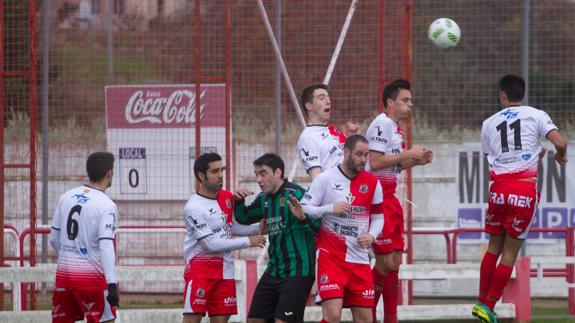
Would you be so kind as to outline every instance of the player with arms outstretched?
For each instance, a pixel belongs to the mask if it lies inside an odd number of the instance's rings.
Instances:
[[[481,321],[487,323],[497,322],[494,308],[510,278],[517,256],[533,222],[540,195],[537,189],[537,164],[544,151],[540,143],[540,137],[545,136],[556,148],[554,159],[561,164],[567,163],[566,155],[567,142],[560,134],[557,127],[546,112],[522,104],[525,92],[525,82],[521,77],[514,75],[506,75],[500,79],[498,86],[500,99],[503,109],[490,117],[483,122],[481,134],[482,146],[491,170],[490,198],[485,223],[485,229],[490,235],[488,249],[481,262],[478,301],[473,308],[472,314]]]

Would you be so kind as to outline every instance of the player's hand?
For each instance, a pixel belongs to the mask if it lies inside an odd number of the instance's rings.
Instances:
[[[339,214],[346,214],[350,213],[350,204],[349,204],[345,202],[337,202],[333,204],[333,212]]]
[[[115,283],[110,283],[112,284],[108,284],[108,295],[106,296],[106,300],[107,300],[111,307],[119,307],[119,297],[118,293],[117,284]]]
[[[257,247],[264,248],[266,244],[266,239],[264,236],[260,235],[252,235],[254,236],[249,236],[250,243],[250,247]]]
[[[299,201],[294,195],[290,194],[289,197],[288,206],[291,212],[297,220],[302,221],[306,220],[305,212],[304,214],[302,206]]]
[[[427,150],[422,147],[419,145],[414,145],[409,151],[408,149],[409,156],[413,159],[417,160],[421,160],[424,159],[425,154]]]
[[[267,219],[261,219],[259,224],[260,230],[261,235],[269,233],[268,232],[268,226],[266,220]]]
[[[360,247],[365,248],[369,248],[373,243],[375,239],[374,238],[371,234],[368,233],[360,235],[357,239],[357,241]]]
[[[357,124],[347,121],[345,127],[347,136],[356,135],[354,134],[359,134],[360,128],[361,127]]]
[[[424,149],[424,154],[422,159],[416,161],[418,165],[425,165],[432,162],[433,156],[433,152],[430,150]]]
[[[558,163],[562,165],[566,164],[568,160],[567,159],[565,156],[566,155],[561,155],[556,152],[555,151],[554,158]]]
[[[538,155],[538,156],[540,159],[544,157],[547,151],[547,149],[543,147],[539,154]]]
[[[240,201],[245,199],[246,197],[254,194],[254,192],[248,189],[244,188],[240,188],[234,193],[234,197],[235,201]]]

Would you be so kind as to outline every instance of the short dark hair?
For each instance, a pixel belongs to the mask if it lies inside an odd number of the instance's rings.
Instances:
[[[308,112],[305,106],[306,103],[312,103],[313,101],[313,95],[316,89],[323,89],[329,92],[328,86],[324,84],[314,84],[309,86],[308,86],[302,90],[301,96],[300,99],[301,108],[302,108],[306,116],[308,116]]]
[[[96,183],[104,179],[108,171],[113,169],[114,165],[114,154],[107,152],[95,152],[90,154],[86,162],[86,169],[90,182]]]
[[[498,86],[500,91],[506,94],[507,98],[510,102],[518,102],[523,100],[525,93],[526,86],[523,78],[519,76],[510,74],[502,77],[499,81]]]
[[[280,169],[282,179],[284,176],[284,168],[285,170],[284,162],[281,157],[276,154],[272,153],[266,153],[254,161],[253,164],[255,166],[267,166],[271,168],[274,173],[276,169]]]
[[[391,98],[393,100],[397,99],[397,95],[398,96],[401,89],[410,90],[411,90],[411,85],[409,81],[404,79],[397,79],[386,85],[383,91],[383,104],[386,109],[387,107],[387,100]]]
[[[359,142],[368,143],[368,141],[364,136],[355,134],[347,138],[347,139],[344,145],[344,149],[349,149],[347,150],[353,151],[356,146],[357,143]]]
[[[209,169],[209,165],[211,162],[220,161],[222,160],[221,156],[216,153],[213,152],[209,153],[205,153],[201,155],[195,160],[194,165],[194,174],[196,179],[201,182],[201,180],[198,175],[200,172],[206,174],[207,170]]]

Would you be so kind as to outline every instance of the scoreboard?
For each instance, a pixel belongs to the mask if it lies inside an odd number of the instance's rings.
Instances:
[[[105,90],[106,95],[107,135],[107,150],[116,156],[113,184],[109,191],[112,198],[119,200],[186,200],[195,190],[195,179],[193,171],[196,145],[195,135],[197,126],[201,126],[201,152],[218,152],[225,162],[226,133],[225,128],[225,84],[205,84],[200,86],[200,124],[196,123],[196,92],[195,85],[185,85],[151,85],[107,86]]]

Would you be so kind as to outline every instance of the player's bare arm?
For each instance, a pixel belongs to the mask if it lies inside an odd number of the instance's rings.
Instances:
[[[371,168],[375,171],[388,168],[394,166],[398,164],[402,164],[410,160],[424,160],[429,154],[428,152],[426,156],[426,151],[429,151],[418,145],[415,145],[409,150],[396,154],[387,155],[383,153],[377,151],[371,150],[369,154]],[[411,167],[415,165],[414,163]]]
[[[553,143],[555,147],[556,151],[554,157],[554,158],[557,162],[561,164],[565,164],[567,161],[566,154],[567,146],[567,142],[563,137],[558,130],[552,130],[546,135],[547,139]]]
[[[320,167],[315,167],[308,169],[307,172],[313,181],[314,178],[320,174],[321,174],[321,170],[322,171]]]

